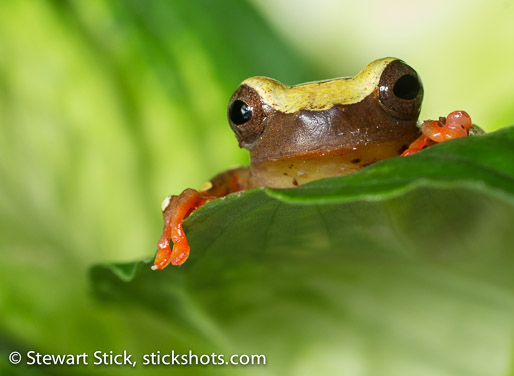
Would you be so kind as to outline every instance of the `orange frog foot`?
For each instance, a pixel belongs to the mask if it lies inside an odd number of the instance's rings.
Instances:
[[[164,225],[162,234],[158,244],[158,250],[152,268],[154,270],[164,269],[168,264],[177,265],[183,264],[188,259],[190,248],[182,226],[182,222],[197,209],[213,199],[226,196],[227,194],[240,191],[246,189],[245,183],[249,177],[249,169],[246,167],[241,167],[228,170],[217,175],[207,183],[198,191],[190,188],[185,190],[178,196],[170,196],[163,201],[162,206]]]
[[[158,250],[151,270],[157,270],[165,268],[170,263],[173,265],[181,265],[188,259],[190,248],[182,227],[182,222],[194,211],[207,202],[214,198],[192,189],[187,189],[179,196],[169,196],[163,203],[163,208],[164,224],[163,233],[158,243]],[[173,242],[173,248],[170,247],[170,241]]]
[[[419,151],[428,146],[450,140],[468,136],[472,124],[470,116],[464,111],[453,111],[445,118],[440,118],[440,120],[429,120],[424,122],[421,127],[421,131],[422,135],[412,143],[410,144],[408,149],[403,152],[401,156],[406,156],[411,155]]]

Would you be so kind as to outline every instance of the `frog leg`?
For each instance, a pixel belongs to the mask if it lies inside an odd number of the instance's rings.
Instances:
[[[197,190],[189,188],[185,190],[178,196],[175,195],[167,197],[163,202],[162,207],[164,223],[163,231],[158,243],[158,250],[152,268],[154,270],[163,269],[170,263],[173,265],[180,265],[184,263],[189,255],[190,248],[185,234],[182,227],[182,222],[192,213],[206,203],[216,198],[222,197],[230,193],[246,189],[249,176],[249,172],[248,168],[236,168],[217,175],[201,189]]]
[[[424,135],[422,135],[409,145],[409,147],[400,155],[405,156],[412,155],[426,147],[434,144],[435,143]]]
[[[440,120],[429,120],[424,122],[421,127],[421,136],[409,145],[408,149],[403,152],[401,156],[411,155],[430,145],[454,139],[468,136],[472,124],[470,116],[464,111],[453,111],[445,118],[440,118]]]

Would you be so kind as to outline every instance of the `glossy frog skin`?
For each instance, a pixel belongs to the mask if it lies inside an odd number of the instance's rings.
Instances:
[[[269,78],[255,77],[243,81],[230,100],[228,107],[228,119],[240,145],[250,151],[250,176],[246,187],[268,186],[278,188],[289,187],[325,177],[347,174],[376,161],[398,155],[420,134],[416,125],[423,96],[423,88],[416,72],[402,61],[390,58],[374,61],[353,78],[345,78],[309,83],[291,87]]]
[[[267,77],[252,77],[242,82],[229,101],[227,113],[229,122],[241,147],[248,149],[250,153],[250,166],[229,170],[216,176],[200,190],[187,189],[178,196],[170,196],[163,201],[164,230],[158,244],[158,251],[152,269],[162,269],[170,263],[180,266],[189,256],[189,246],[182,228],[182,221],[195,210],[207,202],[230,193],[261,186],[280,188],[291,187],[321,178],[347,174],[380,160],[404,154],[412,154],[431,144],[466,135],[472,123],[468,115],[461,111],[454,112],[448,116],[448,125],[443,117],[441,121],[424,122],[421,134],[417,122],[423,97],[423,86],[415,70],[400,60],[393,58],[384,58],[372,62],[354,77],[308,83],[295,86],[288,86]]]

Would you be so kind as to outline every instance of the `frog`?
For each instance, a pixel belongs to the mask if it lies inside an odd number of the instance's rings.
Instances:
[[[427,120],[419,126],[418,121],[424,93],[422,81],[414,69],[398,58],[390,57],[373,61],[353,77],[338,78],[289,86],[271,78],[260,76],[248,78],[242,82],[230,98],[227,109],[228,122],[236,137],[239,147],[247,149],[250,155],[249,166],[230,169],[217,175],[198,190],[187,188],[179,195],[168,196],[162,204],[164,224],[152,270],[164,269],[168,265],[182,265],[189,257],[190,247],[181,222],[200,207],[211,201],[233,193],[259,187],[290,188],[323,178],[349,174],[379,161],[394,157],[412,155],[427,147],[446,141],[468,136],[472,127],[470,116],[464,111],[455,111],[437,120]]]

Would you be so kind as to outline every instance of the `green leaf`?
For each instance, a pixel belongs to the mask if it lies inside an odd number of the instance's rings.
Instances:
[[[132,351],[137,354],[170,346],[166,335],[157,336],[149,329],[156,326],[153,315],[141,310],[114,312],[118,307],[103,307],[92,301],[87,289],[87,271],[93,262],[144,257],[161,225],[159,206],[154,204],[183,185],[200,186],[205,178],[225,167],[248,160],[247,153],[239,149],[226,120],[226,106],[230,96],[242,80],[255,75],[268,75],[292,84],[317,78],[313,72],[318,69],[274,30],[250,1],[179,0],[150,2],[142,0],[87,2],[76,0],[33,2],[14,0],[0,3],[0,344],[5,337],[13,338],[0,353],[0,374],[23,373],[27,367],[8,365],[7,356],[11,351],[23,349],[52,353],[92,353],[99,349]],[[126,374],[127,370],[119,367],[86,369],[60,367],[40,371],[55,374]],[[120,265],[114,278],[130,276],[132,264],[125,269]],[[341,64],[342,71],[351,73],[346,64]]]
[[[512,331],[514,327],[514,230],[514,126],[490,134],[462,139],[431,147],[411,157],[395,158],[375,164],[352,175],[327,179],[286,190],[260,188],[228,196],[210,203],[195,212],[184,225],[192,249],[190,259],[181,267],[152,272],[148,261],[127,264],[122,268],[131,272],[120,275],[120,266],[98,265],[90,270],[94,289],[99,297],[142,307],[164,318],[175,339],[196,348],[216,345],[225,352],[267,354],[268,370],[283,374],[326,374],[435,375],[500,375],[512,359]]]

